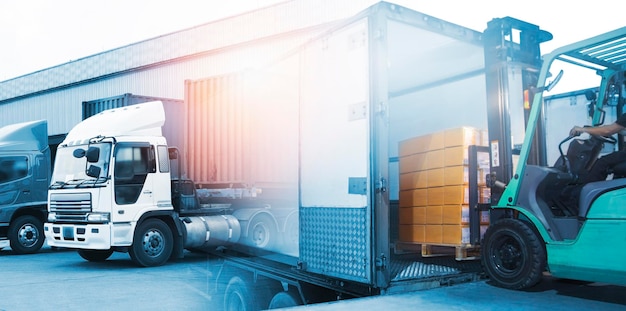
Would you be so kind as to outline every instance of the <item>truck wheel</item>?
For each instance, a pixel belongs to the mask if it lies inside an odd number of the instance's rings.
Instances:
[[[251,311],[261,309],[256,304],[253,298],[251,289],[239,276],[235,276],[230,279],[228,284],[224,293],[224,311]]]
[[[258,248],[266,249],[270,249],[274,247],[275,240],[277,239],[277,230],[276,223],[271,215],[265,214],[260,214],[253,217],[250,221],[248,228],[247,236],[246,241],[247,244]]]
[[[12,222],[9,228],[8,236],[10,241],[10,246],[13,251],[18,254],[30,254],[35,253],[40,250],[44,242],[45,238],[43,234],[43,224],[38,218],[29,215],[19,217]]]
[[[133,243],[129,250],[129,254],[132,260],[140,266],[149,267],[162,265],[168,261],[173,251],[173,237],[169,226],[159,219],[147,219],[138,226],[135,231]]]
[[[502,219],[489,227],[483,238],[481,262],[485,271],[495,285],[501,287],[511,289],[525,289],[533,286],[540,281],[546,265],[546,252],[544,243],[532,229],[525,222],[515,219]]]
[[[113,254],[113,250],[88,250],[80,249],[79,251],[78,249],[78,254],[84,259],[91,262],[100,262],[105,261]]]
[[[269,309],[276,309],[281,308],[292,307],[302,305],[301,299],[295,293],[282,291],[276,294],[271,300],[269,305]]]

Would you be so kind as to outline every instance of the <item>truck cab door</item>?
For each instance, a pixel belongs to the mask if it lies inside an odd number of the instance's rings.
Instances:
[[[114,222],[121,222],[135,220],[137,219],[136,214],[143,210],[149,209],[155,206],[154,193],[154,177],[156,170],[155,152],[154,147],[147,143],[120,143],[116,145],[114,157],[114,197],[117,210],[112,216]]]

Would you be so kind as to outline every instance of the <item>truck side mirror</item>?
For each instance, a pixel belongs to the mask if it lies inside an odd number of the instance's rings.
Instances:
[[[98,147],[89,147],[86,153],[87,161],[89,163],[97,163],[99,160],[100,148]]]
[[[174,148],[168,148],[168,155],[170,160],[174,160],[178,159],[178,149]]]
[[[84,149],[78,148],[73,151],[73,156],[76,158],[80,158],[84,157],[86,153]]]
[[[100,176],[101,170],[102,169],[98,166],[94,165],[90,165],[87,170],[86,173],[87,176],[96,178]]]

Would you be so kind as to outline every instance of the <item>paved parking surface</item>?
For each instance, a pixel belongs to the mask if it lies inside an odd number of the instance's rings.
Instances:
[[[9,250],[0,250],[0,310],[134,310],[219,310],[223,297],[213,291],[215,284],[215,262],[205,254],[186,252],[185,258],[159,267],[141,268],[134,265],[126,254],[115,252],[107,262],[94,263],[85,261],[74,250],[55,250],[45,247],[40,253],[31,255],[15,255]],[[528,291],[514,291],[497,288],[484,281],[469,283],[410,293],[371,297],[290,308],[299,311],[330,310],[334,311],[379,310],[481,310],[626,310],[626,287],[612,285],[561,280],[546,277],[540,285]]]

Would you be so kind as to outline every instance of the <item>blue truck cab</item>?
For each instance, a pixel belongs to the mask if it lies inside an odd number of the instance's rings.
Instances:
[[[51,174],[51,149],[48,143],[48,136],[47,121],[41,120],[8,125],[0,128],[0,249],[10,247],[17,254],[28,254],[38,252],[44,243],[43,224],[47,217],[47,191]]]

